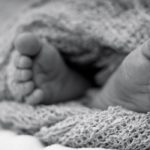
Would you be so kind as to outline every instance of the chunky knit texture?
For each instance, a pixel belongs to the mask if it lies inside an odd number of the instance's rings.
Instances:
[[[57,143],[67,146],[76,148],[85,147],[92,147],[90,148],[98,147],[109,148],[123,150],[129,150],[133,149],[140,150],[145,150],[150,148],[150,113],[144,114],[137,113],[130,111],[126,110],[120,107],[109,107],[107,111],[95,110],[97,109],[92,110],[81,105],[76,103],[71,103],[58,105],[46,106],[41,106],[33,107],[28,105],[22,104],[2,102],[0,105],[0,122],[3,127],[7,127],[19,132],[20,133],[26,133],[34,135],[47,145]]]
[[[118,66],[124,57],[130,52],[138,47],[150,37],[150,19],[149,12],[150,8],[149,0],[69,0],[41,0],[41,2],[33,4],[30,8],[25,11],[6,26],[4,32],[0,34],[0,72],[0,99],[4,101],[0,103],[0,123],[3,127],[12,129],[19,133],[25,133],[37,136],[43,143],[48,144],[58,143],[72,147],[95,147],[112,148],[122,150],[132,150],[130,149],[143,150],[150,149],[150,121],[149,113],[145,114],[141,114],[126,110],[120,107],[111,107],[105,111],[87,108],[80,104],[72,103],[57,105],[46,106],[42,105],[36,106],[30,106],[26,104],[20,104],[16,102],[9,102],[6,100],[22,99],[22,94],[20,88],[15,83],[12,77],[15,75],[15,70],[12,69],[12,62],[15,56],[13,44],[14,38],[21,32],[26,31],[31,32],[45,39],[56,47],[56,48],[63,56],[67,63],[79,71],[99,85],[103,85],[112,73]],[[95,96],[89,98],[89,100],[93,100]],[[90,76],[86,75],[90,73],[92,74]]]

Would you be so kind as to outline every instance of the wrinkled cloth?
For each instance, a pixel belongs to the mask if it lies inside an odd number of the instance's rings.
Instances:
[[[62,104],[58,105],[44,106],[38,106],[34,107],[26,104],[21,104],[13,102],[2,102],[0,105],[0,121],[2,126],[13,130],[20,134],[28,134],[33,135],[42,141],[46,145],[56,144],[56,143],[70,147],[77,148],[87,147],[88,148],[104,148],[124,150],[129,150],[133,149],[140,150],[145,150],[150,148],[150,113],[145,114],[137,113],[130,111],[118,106],[114,107],[110,107],[104,111],[96,109],[90,109],[79,104],[75,103]]]
[[[63,104],[31,106],[26,104],[15,102],[16,99],[21,98],[20,89],[11,78],[15,73],[12,66],[12,61],[14,54],[14,47],[13,42],[16,36],[22,32],[31,32],[42,38],[44,38],[56,48],[60,52],[66,63],[78,71],[84,76],[99,86],[103,86],[111,75],[116,69],[126,55],[137,48],[147,40],[148,40],[150,36],[149,15],[150,5],[148,0],[136,0],[132,1],[128,0],[57,0],[42,0],[41,2],[35,3],[25,10],[23,12],[7,25],[3,33],[1,33],[0,44],[0,68],[1,72],[0,77],[0,98],[3,102],[0,102],[0,123],[2,127],[11,129],[21,134],[25,133],[36,136],[46,145],[50,145],[56,143],[75,148],[86,147],[92,148],[96,147],[109,148],[123,150],[129,150],[133,149],[140,150],[145,150],[150,148],[150,121],[149,113],[145,114],[136,113],[125,109],[119,106],[111,107],[104,111],[87,107],[79,103],[69,103]],[[85,96],[85,99],[92,101],[97,94],[95,91],[95,94],[89,98]]]

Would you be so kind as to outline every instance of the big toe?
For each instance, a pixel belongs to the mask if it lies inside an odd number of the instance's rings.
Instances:
[[[42,46],[40,45],[42,45],[38,39],[39,38],[35,35],[31,33],[23,33],[19,35],[16,39],[14,43],[15,49],[19,51],[21,54],[29,56],[34,56],[38,54],[39,53]]]

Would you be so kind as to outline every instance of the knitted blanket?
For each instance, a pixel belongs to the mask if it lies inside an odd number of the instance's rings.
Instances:
[[[33,135],[37,137],[46,145],[48,145],[56,143],[75,148],[86,147],[96,147],[109,148],[123,150],[129,150],[133,149],[140,150],[150,149],[150,113],[143,114],[130,111],[118,106],[114,107],[110,107],[106,110],[99,110],[88,107],[88,103],[93,101],[99,98],[100,89],[115,70],[127,54],[149,39],[150,35],[150,14],[149,16],[150,5],[149,0],[136,0],[132,1],[128,0],[57,0],[42,0],[32,5],[7,25],[5,29],[0,35],[0,72],[1,70],[0,79],[0,125],[4,128],[9,128],[21,134],[23,133]],[[71,102],[60,104],[31,106],[23,103],[19,103],[15,100],[22,98],[21,90],[15,84],[11,77],[16,74],[12,68],[13,44],[14,39],[19,33],[25,31],[32,32],[37,35],[47,39],[61,54],[67,64],[79,72],[100,88],[90,91],[80,100],[71,100]],[[82,104],[83,101],[87,103],[87,107]]]

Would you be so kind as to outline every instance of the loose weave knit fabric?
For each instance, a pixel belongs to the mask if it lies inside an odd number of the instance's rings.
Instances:
[[[24,104],[19,104],[11,102],[9,103],[3,101],[0,105],[0,121],[2,126],[10,128],[20,133],[25,133],[33,135],[37,137],[44,143],[47,145],[58,143],[67,146],[76,148],[85,147],[93,148],[96,147],[109,148],[121,150],[145,150],[150,148],[150,113],[144,114],[137,113],[130,111],[126,110],[120,107],[109,107],[107,111],[96,110],[92,110],[81,105],[75,103],[71,103],[59,105],[45,106],[39,106],[35,107]]]
[[[44,38],[58,50],[69,65],[71,64],[87,77],[92,80],[98,85],[103,85],[109,77],[115,70],[127,54],[138,47],[150,38],[150,4],[149,0],[64,0],[41,0],[41,2],[35,3],[11,21],[0,35],[0,99],[2,100],[0,103],[0,123],[2,127],[8,128],[14,130],[19,133],[24,133],[33,135],[39,138],[44,143],[48,145],[56,143],[76,148],[81,147],[97,147],[110,148],[122,150],[132,150],[130,149],[143,150],[150,149],[150,114],[141,114],[126,110],[121,107],[110,107],[105,111],[89,108],[76,103],[69,103],[65,104],[44,106],[45,105],[32,106],[25,104],[21,104],[14,101],[22,98],[22,89],[16,85],[14,81],[15,71],[12,66],[12,62],[16,57],[13,44],[15,37],[21,32],[32,32],[42,38]],[[94,94],[93,97],[90,97],[90,101],[95,98]],[[91,73],[90,78],[87,74]]]

